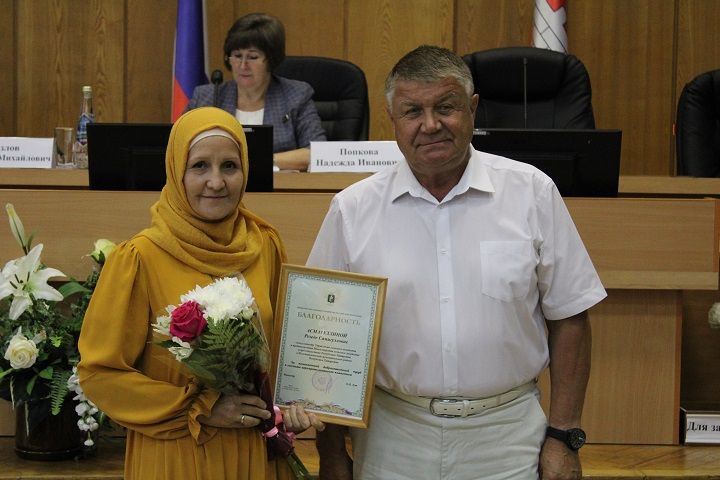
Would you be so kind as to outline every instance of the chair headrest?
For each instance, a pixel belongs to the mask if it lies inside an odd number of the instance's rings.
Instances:
[[[684,86],[678,101],[676,128],[677,170],[679,175],[688,175],[700,177],[715,177],[720,176],[720,70],[713,70],[700,74]]]
[[[289,56],[273,71],[278,75],[307,82],[312,86],[315,92],[313,99],[317,101],[326,101],[342,99],[367,99],[367,85],[365,76],[363,71],[353,63],[338,59],[324,57],[304,56]]]
[[[506,47],[476,52],[463,57],[470,69],[475,83],[475,90],[483,98],[491,100],[510,100],[522,98],[525,79],[527,79],[527,98],[544,99],[556,97],[564,87],[567,76],[577,73],[569,70],[576,70],[580,76],[585,69],[581,62],[574,56],[539,48],[525,47]]]
[[[684,114],[689,115],[697,114],[720,119],[720,69],[706,72],[697,76],[690,82],[686,84],[681,94],[681,99],[679,105],[686,110]]]

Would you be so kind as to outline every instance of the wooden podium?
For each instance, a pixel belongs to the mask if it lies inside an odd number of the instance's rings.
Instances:
[[[609,294],[608,298],[590,311],[593,333],[593,364],[583,421],[590,443],[649,444],[677,444],[679,437],[680,341],[683,290],[718,290],[718,270],[719,204],[715,199],[567,198],[566,203]],[[35,243],[44,243],[43,262],[74,277],[83,279],[93,263],[85,257],[98,237],[120,242],[149,225],[149,208],[158,197],[158,192],[107,192],[80,190],[31,190],[9,189],[0,191],[0,204],[13,203],[28,231],[35,233]],[[267,219],[279,229],[292,263],[304,263],[332,197],[332,193],[249,193],[244,201],[247,207]],[[7,228],[0,228],[0,260],[5,261],[18,256],[20,251]],[[9,410],[0,413],[0,434],[12,434]]]

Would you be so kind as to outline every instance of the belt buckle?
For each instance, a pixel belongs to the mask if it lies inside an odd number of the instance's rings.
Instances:
[[[429,409],[431,414],[438,417],[447,418],[454,418],[462,416],[462,413],[454,414],[445,414],[437,413],[434,408],[435,402],[441,403],[446,405],[451,404],[459,403],[463,403],[463,400],[454,399],[432,398],[430,404]]]

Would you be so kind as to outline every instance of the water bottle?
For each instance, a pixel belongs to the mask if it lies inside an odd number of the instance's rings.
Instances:
[[[87,125],[94,122],[94,117],[92,105],[92,86],[83,86],[82,91],[83,95],[81,111],[77,126],[76,135],[76,139],[73,145],[73,162],[76,168],[88,169],[87,136]]]

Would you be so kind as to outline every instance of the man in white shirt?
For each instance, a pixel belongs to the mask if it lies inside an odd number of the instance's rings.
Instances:
[[[443,479],[527,479],[582,478],[578,450],[584,441],[580,420],[590,366],[591,335],[586,310],[607,296],[555,185],[545,174],[528,165],[474,150],[470,144],[478,96],[473,94],[472,76],[460,57],[441,47],[421,46],[400,59],[386,80],[387,107],[398,145],[406,160],[340,192],[333,200],[309,258],[308,265],[388,277],[388,282],[370,426],[367,430],[351,429],[354,462],[345,450],[344,427],[330,425],[318,437],[321,479]],[[548,419],[540,407],[535,379],[549,363],[551,374],[551,405]]]

